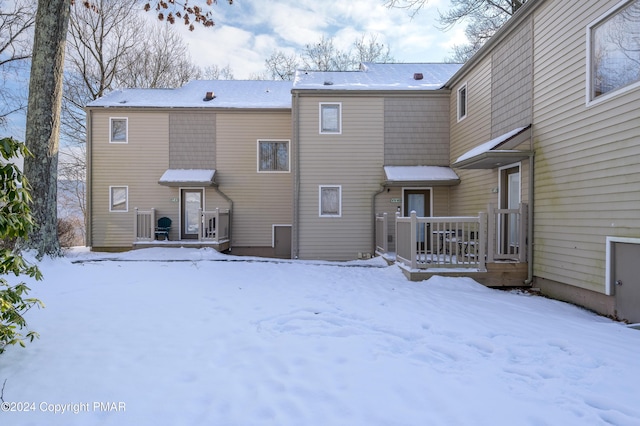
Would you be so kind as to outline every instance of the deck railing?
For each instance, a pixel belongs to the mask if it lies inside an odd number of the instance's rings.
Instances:
[[[375,251],[377,255],[382,255],[388,253],[388,215],[386,212],[377,215],[375,219],[375,242],[376,244]]]
[[[206,211],[200,210],[201,220],[199,227],[199,239],[202,241],[220,242],[229,239],[230,209],[221,209],[217,208],[213,211]]]
[[[134,241],[153,241],[155,237],[156,212],[154,208],[147,210],[139,210],[136,206],[135,210],[134,225]]]
[[[212,211],[206,211],[200,210],[200,214],[201,220],[199,224],[198,235],[198,240],[210,242],[223,242],[229,239],[230,227],[230,210],[217,208]],[[155,207],[148,210],[141,210],[136,207],[134,221],[134,241],[138,242],[149,241],[154,241],[157,222],[157,213]]]
[[[396,261],[412,269],[443,268],[471,268],[483,271],[486,269],[487,214],[483,212],[479,213],[478,217],[417,217],[416,212],[411,212],[411,217],[396,217]]]
[[[488,241],[488,248],[487,252],[488,262],[493,262],[496,260],[508,260],[517,261],[522,263],[526,262],[526,256],[527,204],[521,203],[517,209],[499,209],[492,205],[489,206]]]

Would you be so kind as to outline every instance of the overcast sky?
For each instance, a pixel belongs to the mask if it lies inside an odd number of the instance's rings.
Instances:
[[[235,0],[231,6],[224,0],[219,0],[212,8],[216,24],[212,29],[199,27],[191,33],[183,26],[176,25],[190,47],[193,61],[202,66],[217,65],[221,67],[230,66],[236,79],[245,79],[264,70],[264,60],[276,49],[291,53],[301,53],[306,44],[318,41],[321,36],[334,37],[336,47],[347,49],[358,36],[365,33],[377,35],[379,41],[390,47],[392,55],[397,62],[442,62],[450,55],[452,44],[461,44],[465,40],[462,26],[445,32],[437,28],[438,9],[447,10],[450,0],[429,0],[426,6],[412,18],[409,11],[401,9],[390,9],[384,6],[385,0]]]

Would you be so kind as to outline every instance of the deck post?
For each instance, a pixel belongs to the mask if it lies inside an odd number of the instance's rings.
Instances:
[[[519,263],[526,263],[526,254],[529,249],[527,245],[528,238],[527,233],[527,221],[531,219],[527,217],[527,203],[521,203],[519,210],[520,219],[519,224],[520,226],[518,231],[519,233]]]
[[[411,254],[411,269],[417,269],[417,235],[418,231],[417,226],[417,214],[415,210],[411,212],[410,216],[411,218],[410,246]]]
[[[487,212],[479,212],[479,234],[480,240],[478,250],[478,266],[479,270],[484,271],[486,270],[485,250],[487,238]]]
[[[220,224],[220,211],[219,207],[216,207],[215,212],[215,219],[214,236],[214,240],[215,242],[219,242],[219,233],[217,228]]]
[[[383,216],[383,245],[383,249],[386,254],[388,251],[388,213],[384,211]]]
[[[156,216],[156,210],[155,208],[151,208],[151,219],[149,225],[149,237],[151,241],[155,240],[155,236]]]
[[[198,240],[201,241],[203,240],[203,236],[204,222],[205,218],[204,217],[202,208],[199,208],[198,210],[200,219],[198,225]]]
[[[139,217],[138,214],[138,207],[135,207],[134,210],[134,241],[137,241],[139,237],[138,226]]]
[[[395,213],[395,247],[394,251],[396,254],[397,256],[398,252],[398,227],[397,223],[399,222],[397,220],[400,216],[401,218],[401,213],[399,211]]]
[[[497,215],[495,209],[493,205],[489,204],[487,209],[488,213],[488,218],[487,255],[487,261],[493,264],[494,260],[496,238],[496,234],[497,226],[496,228]]]

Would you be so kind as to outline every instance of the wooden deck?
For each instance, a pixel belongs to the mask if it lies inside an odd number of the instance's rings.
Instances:
[[[152,241],[135,241],[133,244],[133,249],[137,249],[157,247],[170,248],[179,248],[183,247],[192,248],[212,248],[219,252],[223,252],[229,250],[230,244],[229,240],[224,240],[219,242],[203,240],[154,240]]]
[[[486,263],[486,271],[479,271],[466,268],[454,269],[456,268],[442,268],[416,269],[412,270],[401,264],[398,264],[406,277],[411,281],[420,281],[428,279],[434,276],[469,277],[488,287],[521,287],[525,286],[525,281],[528,277],[528,263],[504,262]]]

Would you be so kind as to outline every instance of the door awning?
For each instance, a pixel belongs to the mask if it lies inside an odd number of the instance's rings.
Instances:
[[[531,151],[513,149],[531,138],[531,125],[523,127],[520,127],[482,144],[468,151],[458,158],[452,165],[453,168],[466,169],[492,169],[503,165],[521,161],[530,157]]]
[[[384,166],[384,170],[386,178],[385,186],[450,186],[460,184],[460,178],[450,167],[434,166]]]
[[[167,169],[157,182],[161,185],[173,187],[191,187],[214,186],[216,185],[214,181],[216,171],[208,169]]]

